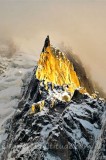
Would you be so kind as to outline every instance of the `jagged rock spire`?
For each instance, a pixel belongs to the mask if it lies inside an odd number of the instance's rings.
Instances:
[[[49,36],[48,34],[45,40],[44,45],[44,46],[42,50],[43,53],[47,47],[50,46],[50,41]]]
[[[51,47],[50,44],[49,36],[47,36],[47,38],[45,40],[44,46],[38,62],[38,66],[36,72],[36,78],[42,81],[43,79],[47,90],[49,81],[50,82],[54,85],[63,86],[67,89],[69,93],[70,92],[73,93],[74,91],[75,90],[80,87],[80,85],[78,77],[75,71],[74,70],[73,64],[69,61],[63,52],[62,52],[58,49]],[[83,93],[87,92],[85,91],[87,90],[83,90]],[[68,87],[66,87],[63,85],[68,85]]]

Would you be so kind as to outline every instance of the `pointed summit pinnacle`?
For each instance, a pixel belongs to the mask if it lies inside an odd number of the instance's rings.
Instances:
[[[45,40],[43,49],[42,50],[43,53],[47,47],[50,46],[50,42],[49,35],[48,35]]]

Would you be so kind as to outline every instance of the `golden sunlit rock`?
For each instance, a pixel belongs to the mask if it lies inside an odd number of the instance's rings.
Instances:
[[[38,67],[36,73],[36,78],[40,80],[44,80],[46,87],[48,82],[52,82],[53,85],[57,85],[62,86],[66,85],[68,89],[67,90],[73,93],[76,89],[80,87],[80,83],[77,75],[75,71],[74,70],[73,64],[66,58],[65,54],[56,49],[53,48],[50,44],[49,40],[46,37],[45,44],[46,42],[46,48],[45,45],[40,56],[40,58],[38,62]],[[48,42],[49,45],[47,45]],[[47,90],[47,87],[46,88]]]
[[[30,114],[36,113],[41,111],[43,109],[44,105],[44,100],[40,101],[38,103],[34,103],[32,104]]]

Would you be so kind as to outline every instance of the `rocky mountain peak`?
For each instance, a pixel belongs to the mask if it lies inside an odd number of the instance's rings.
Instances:
[[[84,160],[91,159],[93,156],[92,160],[97,160],[97,156],[93,155],[91,150],[95,150],[94,154],[100,155],[100,160],[105,160],[106,155],[105,150],[106,146],[105,139],[105,126],[103,122],[103,114],[106,109],[106,104],[105,100],[99,97],[94,98],[88,94],[84,92],[85,88],[81,93],[81,87],[77,73],[74,70],[74,66],[60,50],[53,48],[50,44],[49,36],[45,41],[44,48],[40,56],[40,58],[32,73],[28,73],[23,80],[22,95],[21,99],[18,105],[15,113],[12,118],[8,122],[6,128],[7,140],[6,138],[5,147],[2,156],[2,160],[54,160]],[[101,146],[97,147],[96,143],[99,136],[101,141]],[[99,151],[95,149],[99,147]]]
[[[65,54],[58,49],[55,48],[50,45],[50,40],[48,35],[47,38],[45,40],[44,46],[38,62],[38,66],[36,72],[36,78],[40,80],[40,81],[44,80],[45,85],[47,86],[47,83],[51,82],[53,86],[54,85],[63,86],[65,88],[66,85],[67,91],[74,93],[75,90],[81,87],[78,76],[74,69],[73,63],[70,61],[68,59]],[[86,93],[86,89],[82,89],[82,92]]]
[[[43,49],[42,50],[43,53],[46,49],[46,48],[50,46],[50,42],[49,35],[48,35],[45,40]]]

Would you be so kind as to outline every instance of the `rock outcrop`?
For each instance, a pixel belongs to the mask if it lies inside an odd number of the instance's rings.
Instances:
[[[106,106],[105,100],[100,98],[94,98],[87,93],[86,88],[81,88],[78,77],[75,71],[72,63],[68,61],[64,54],[50,46],[48,39],[47,39],[44,46],[43,51],[41,54],[40,59],[32,74],[31,78],[25,80],[24,85],[22,89],[22,99],[21,99],[15,114],[6,129],[6,133],[9,134],[5,144],[5,148],[4,152],[2,156],[2,160],[53,160],[85,160],[87,159],[91,149],[96,145],[96,141],[100,133],[102,126],[102,116]]]
[[[74,68],[73,64],[69,61],[63,52],[62,52],[58,49],[54,49],[50,44],[49,36],[47,36],[42,52],[40,56],[39,63],[38,61],[38,66],[36,72],[36,78],[40,80],[41,81],[43,80],[46,86],[49,81],[50,83],[51,81],[52,85],[64,86],[66,85],[68,90],[72,93],[78,88],[81,87],[80,84],[79,79],[74,69]],[[85,91],[86,93],[86,88]]]

